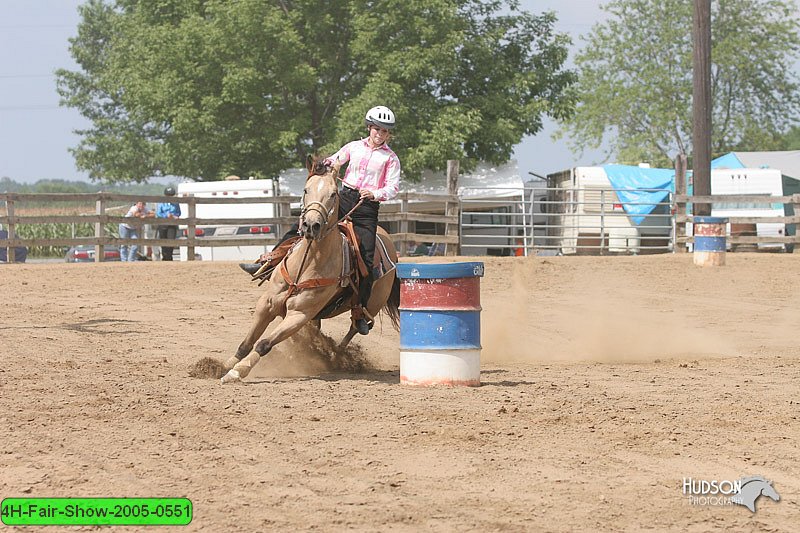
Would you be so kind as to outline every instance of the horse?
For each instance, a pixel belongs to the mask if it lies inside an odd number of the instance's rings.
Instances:
[[[339,196],[337,184],[339,177],[339,166],[328,166],[310,155],[305,163],[308,173],[304,189],[299,229],[302,238],[292,251],[274,271],[256,305],[254,322],[234,355],[224,363],[225,375],[221,378],[222,384],[242,380],[263,356],[267,355],[273,347],[298,331],[308,322],[332,317],[350,310],[350,295],[357,285],[347,272],[342,234],[339,230]],[[399,318],[399,279],[395,276],[396,250],[387,233],[378,227],[375,258],[377,263],[382,261],[383,273],[374,283],[366,311],[372,317],[382,310],[388,315],[393,325],[397,330]],[[259,340],[269,325],[277,316],[283,317],[282,322],[264,338]],[[339,346],[344,347],[357,332],[352,324],[348,334]]]
[[[730,498],[732,502],[741,505],[746,506],[753,514],[756,510],[756,500],[762,495],[766,496],[775,501],[780,501],[780,496],[769,481],[761,476],[754,476],[740,479],[741,487],[740,493]]]

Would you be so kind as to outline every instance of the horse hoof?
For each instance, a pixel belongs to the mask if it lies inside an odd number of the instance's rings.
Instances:
[[[241,380],[239,372],[233,369],[229,370],[221,379],[221,384],[224,384],[233,382],[237,382]]]

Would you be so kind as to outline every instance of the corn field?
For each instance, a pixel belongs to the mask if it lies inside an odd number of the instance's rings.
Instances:
[[[16,235],[23,239],[32,239],[37,238],[46,239],[91,237],[95,235],[94,223],[44,223],[42,224],[18,224],[15,228]],[[91,215],[95,213],[94,206],[88,207],[73,204],[60,206],[31,206],[17,205],[17,216],[83,215]],[[64,257],[68,248],[64,246],[31,246],[28,250],[29,257],[46,258]],[[118,225],[114,223],[109,223],[104,226],[105,235],[118,238]],[[109,208],[108,211],[128,209],[126,205],[116,208]]]

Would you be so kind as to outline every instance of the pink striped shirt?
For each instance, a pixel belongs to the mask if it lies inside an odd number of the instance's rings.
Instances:
[[[338,159],[341,164],[349,162],[343,181],[347,185],[357,189],[364,189],[372,191],[377,201],[385,201],[393,198],[398,194],[400,177],[400,162],[397,156],[386,143],[375,149],[370,148],[367,138],[350,142],[326,160],[332,162]]]

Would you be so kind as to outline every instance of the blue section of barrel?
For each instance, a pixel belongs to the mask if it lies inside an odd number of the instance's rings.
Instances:
[[[728,219],[724,217],[697,216],[693,218],[695,226],[695,236],[694,252],[726,252],[726,227]]]
[[[401,282],[400,325],[400,350],[429,350],[480,349],[480,304],[478,292],[458,291],[451,302],[441,297],[443,285],[449,285],[454,278],[482,277],[484,273],[484,266],[482,262],[464,262],[460,263],[402,263],[397,265],[397,272]],[[473,301],[463,301],[462,298],[473,294]]]
[[[729,218],[724,217],[700,216],[694,216],[692,221],[696,224],[727,224]]]
[[[484,264],[481,262],[461,262],[459,263],[401,263],[397,265],[397,274],[400,279],[414,278],[425,279],[439,279],[473,277],[482,277],[484,274]]]
[[[694,250],[696,252],[725,252],[726,248],[726,237],[712,237],[696,236]]]
[[[400,317],[400,348],[409,350],[450,349],[480,349],[480,311],[422,311],[418,310],[408,311],[401,310]]]

